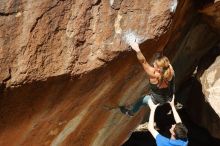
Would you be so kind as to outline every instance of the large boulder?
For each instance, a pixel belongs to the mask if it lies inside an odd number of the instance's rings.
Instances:
[[[143,110],[132,118],[127,117],[119,112],[118,106],[134,102],[142,94],[148,83],[146,75],[136,59],[135,53],[128,49],[128,43],[135,40],[139,42],[148,61],[150,61],[154,53],[162,50],[168,46],[167,55],[174,60],[177,73],[177,80],[180,84],[194,69],[195,60],[188,61],[184,70],[179,66],[186,62],[189,51],[197,60],[214,45],[217,40],[216,36],[209,31],[209,27],[201,22],[196,10],[195,3],[190,0],[179,1],[175,0],[152,0],[148,1],[144,0],[135,1],[131,0],[111,0],[107,1],[95,0],[76,1],[72,0],[46,0],[42,1],[30,0],[19,1],[15,0],[0,0],[0,80],[1,84],[0,101],[0,145],[9,146],[37,146],[41,145],[62,146],[101,145],[117,146],[123,143],[132,131],[140,122],[145,112]],[[204,46],[201,52],[195,53]],[[201,37],[205,35],[207,40]]]
[[[16,85],[35,80],[43,80],[52,76],[58,76],[64,74],[77,75],[88,72],[101,66],[115,57],[121,52],[127,50],[126,39],[135,37],[140,43],[152,39],[159,38],[166,33],[172,20],[170,15],[175,11],[170,7],[173,7],[171,0],[163,0],[156,2],[152,0],[147,2],[143,0],[137,2],[128,0],[124,1],[118,0],[103,1],[97,0],[86,1],[58,0],[53,0],[40,1],[28,0],[22,2],[14,0],[8,1],[4,0],[0,2],[0,25],[1,29],[0,33],[1,69],[4,73],[0,80],[6,79],[9,73],[12,77],[7,82],[7,86]],[[153,51],[156,47],[151,46]],[[163,48],[164,45],[159,47]]]
[[[92,145],[96,146],[109,145],[119,146],[123,142],[142,119],[144,112],[141,112],[133,118],[129,118],[119,112],[118,107],[120,105],[130,103],[140,96],[147,84],[146,75],[137,60],[135,54],[128,49],[128,42],[135,40],[142,44],[148,61],[157,50],[162,50],[169,38],[168,33],[177,4],[176,1],[164,0],[157,1],[153,0],[148,1],[144,0],[137,1],[127,0],[111,0],[107,1],[95,0],[85,0],[81,1],[67,0],[46,0],[42,1],[30,0],[19,1],[15,0],[2,0],[0,3],[0,71],[1,92],[0,99],[0,145],[15,146],[19,145],[28,146],[53,145],[51,146]]]
[[[200,79],[201,81],[202,86],[202,90],[204,94],[205,100],[205,101],[209,104],[205,106],[210,106],[212,110],[209,110],[210,111],[208,114],[206,111],[202,117],[203,120],[199,121],[202,126],[207,128],[212,135],[213,137],[220,138],[220,96],[220,56],[218,57],[217,57],[215,61],[203,74]],[[206,117],[206,114],[208,118],[203,118]]]
[[[217,57],[215,61],[204,73],[201,77],[202,90],[205,96],[207,102],[209,102],[209,103],[219,117],[220,115],[220,81],[220,56],[218,57]]]
[[[185,104],[186,109],[188,112],[190,119],[197,125],[204,128],[215,138],[220,138],[220,128],[219,130],[220,124],[220,119],[219,115],[220,111],[219,106],[220,102],[219,97],[219,81],[220,77],[219,75],[220,51],[219,47],[216,46],[210,50],[205,56],[203,56],[198,65],[194,73],[194,77],[191,78],[186,82],[182,85],[179,97],[182,98],[182,101],[186,101]]]

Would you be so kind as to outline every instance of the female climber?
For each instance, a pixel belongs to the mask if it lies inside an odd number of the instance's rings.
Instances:
[[[141,106],[147,105],[149,97],[150,98],[151,98],[154,104],[158,104],[159,103],[161,105],[170,101],[174,95],[175,90],[174,79],[174,71],[172,67],[168,58],[164,56],[159,56],[161,57],[156,58],[152,66],[147,62],[140,49],[138,43],[134,42],[130,44],[131,48],[136,52],[137,57],[139,61],[142,65],[145,71],[149,77],[150,94],[140,98],[136,103],[129,107],[125,106],[120,106],[120,108],[121,112],[130,116],[132,116],[139,110]]]

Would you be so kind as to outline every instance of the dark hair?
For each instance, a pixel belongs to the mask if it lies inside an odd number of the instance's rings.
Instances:
[[[175,126],[174,130],[175,136],[176,139],[180,139],[186,141],[187,139],[187,135],[188,131],[185,125],[181,123],[177,123]]]

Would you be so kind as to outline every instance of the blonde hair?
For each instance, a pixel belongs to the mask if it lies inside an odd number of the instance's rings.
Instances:
[[[155,61],[156,64],[160,69],[162,77],[160,78],[165,79],[169,79],[169,78],[171,74],[170,63],[169,59],[165,56],[164,56],[157,58]]]

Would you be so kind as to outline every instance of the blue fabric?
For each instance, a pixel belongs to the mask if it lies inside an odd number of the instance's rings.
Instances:
[[[160,134],[159,133],[156,137],[156,142],[157,146],[187,146],[188,145],[188,141],[176,140],[170,139],[165,137]]]
[[[131,111],[132,113],[136,113],[141,107],[141,106],[145,106],[148,105],[148,100],[152,97],[149,95],[145,95],[147,96],[144,96],[139,99],[138,100],[132,107]]]

